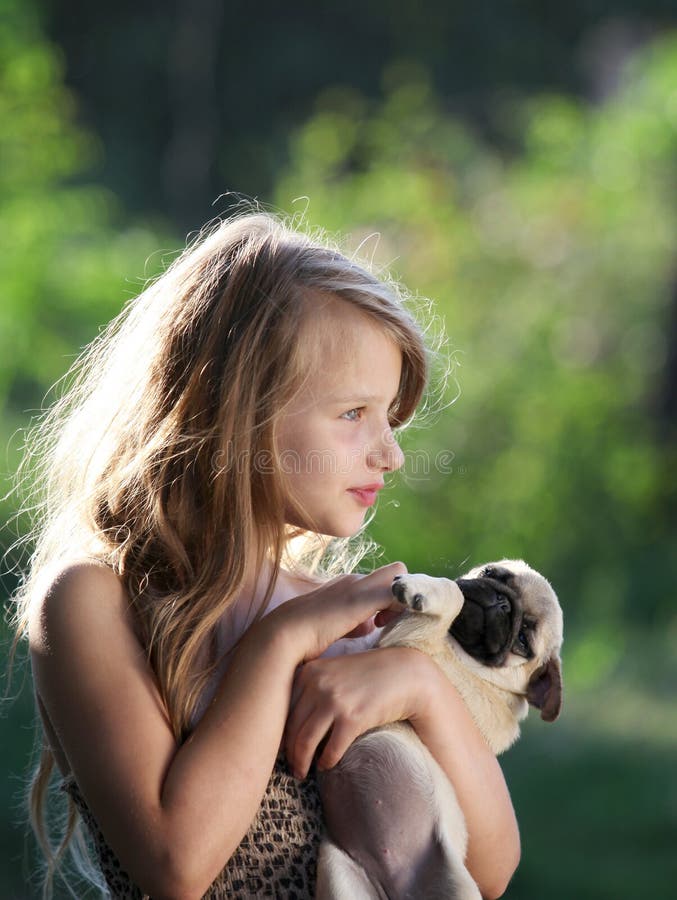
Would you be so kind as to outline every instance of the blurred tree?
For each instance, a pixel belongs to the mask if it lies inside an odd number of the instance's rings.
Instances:
[[[63,86],[63,62],[60,52],[44,39],[30,0],[4,0],[0,28],[0,324],[0,439],[4,488],[0,493],[0,521],[3,525],[15,509],[15,499],[4,496],[9,486],[4,477],[17,466],[22,442],[17,429],[25,427],[51,385],[67,371],[80,346],[95,337],[98,328],[120,309],[125,298],[138,292],[140,284],[126,280],[132,273],[144,274],[144,260],[160,245],[160,229],[152,224],[134,224],[125,219],[119,200],[108,190],[87,181],[87,173],[100,157],[101,144],[75,124],[76,107],[72,94]],[[0,897],[34,897],[35,861],[23,838],[20,777],[29,762],[34,712],[31,691],[24,691],[18,700],[0,707],[0,746],[3,750],[0,783],[0,857],[5,864],[0,873]],[[21,532],[23,523],[14,521],[12,529],[3,528],[0,540],[1,582],[8,593],[15,587],[14,556],[3,556],[8,544]],[[3,622],[0,626],[0,648],[6,648],[10,640]],[[24,680],[18,675],[11,688],[16,691]],[[157,256],[146,274],[159,264]]]
[[[319,98],[316,113],[293,139],[290,170],[278,183],[277,203],[285,209],[295,196],[310,196],[308,217],[332,230],[353,232],[353,243],[383,263],[395,262],[406,283],[435,298],[448,323],[457,369],[448,389],[451,400],[460,384],[460,399],[428,430],[406,436],[409,458],[396,508],[386,500],[373,530],[393,558],[402,558],[415,568],[457,574],[464,566],[504,555],[523,555],[552,576],[565,598],[569,625],[585,622],[591,633],[604,622],[604,659],[612,666],[623,646],[608,623],[674,621],[674,605],[665,587],[675,576],[675,429],[657,428],[657,398],[664,395],[670,346],[670,303],[675,277],[677,138],[677,41],[653,44],[626,69],[619,92],[596,108],[553,94],[514,104],[505,113],[523,134],[524,154],[505,160],[444,112],[424,68],[398,66],[387,71],[384,102],[374,105],[355,91],[333,90]]]
[[[81,346],[95,336],[99,327],[119,310],[125,298],[137,293],[140,285],[127,279],[131,273],[144,274],[144,260],[161,244],[157,227],[126,222],[120,204],[112,192],[86,181],[85,174],[97,160],[101,147],[93,137],[74,124],[76,109],[72,95],[64,87],[61,53],[42,38],[31,4],[17,0],[5,0],[0,41],[0,230],[3,236],[0,252],[0,403],[4,409],[0,429],[0,440],[5,448],[14,429],[25,421],[50,386],[66,372]],[[15,438],[10,445],[9,469],[15,466],[19,442]],[[159,266],[157,257],[146,274]]]
[[[305,1],[287,4],[261,0],[254,10],[250,3],[207,0],[169,4],[152,0],[119,0],[114,4],[93,4],[84,0],[41,0],[50,35],[65,49],[67,81],[81,100],[84,119],[102,139],[106,152],[101,162],[101,178],[134,210],[159,209],[173,213],[181,231],[201,225],[211,214],[211,205],[223,191],[235,190],[266,198],[286,157],[287,132],[307,119],[317,92],[333,85],[352,85],[371,98],[378,95],[381,71],[395,60],[425,63],[447,111],[480,129],[504,143],[512,125],[500,116],[504,98],[544,89],[598,97],[614,87],[620,62],[638,43],[675,20],[674,0],[573,0],[567,4],[481,0],[470,4],[400,0],[345,0],[340,5]]]
[[[189,210],[199,216],[201,202],[209,196],[215,181],[219,130],[219,108],[217,86],[217,57],[224,14],[224,5],[218,0],[184,0],[176,4],[176,24],[170,45],[168,71],[170,108],[172,112],[172,132],[162,161],[164,193],[169,203],[169,210],[179,221]]]

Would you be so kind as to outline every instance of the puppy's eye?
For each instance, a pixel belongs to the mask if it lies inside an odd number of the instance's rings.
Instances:
[[[520,629],[511,649],[513,653],[526,659],[530,659],[533,658],[533,652],[530,647],[527,637],[528,629],[523,625]]]

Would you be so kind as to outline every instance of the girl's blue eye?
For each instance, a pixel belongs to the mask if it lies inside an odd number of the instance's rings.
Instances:
[[[354,408],[342,414],[341,417],[346,419],[350,421],[357,421],[361,418],[362,412],[362,408]]]

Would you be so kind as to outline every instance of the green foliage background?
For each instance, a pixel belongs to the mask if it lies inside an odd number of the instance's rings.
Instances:
[[[347,237],[354,250],[392,271],[421,296],[432,298],[449,336],[439,369],[452,362],[419,422],[402,436],[408,462],[383,497],[371,531],[388,559],[402,558],[411,569],[455,576],[478,561],[521,555],[551,578],[565,609],[565,713],[555,727],[529,720],[523,740],[503,759],[523,834],[523,862],[507,895],[513,899],[669,897],[677,875],[674,849],[677,821],[675,686],[677,677],[675,424],[674,382],[677,347],[677,36],[666,34],[633,55],[613,96],[594,105],[568,95],[537,92],[503,98],[500,113],[505,142],[502,150],[448,110],[425,64],[394,61],[384,68],[380,98],[348,86],[322,90],[306,123],[289,131],[285,162],[277,167],[269,203]],[[0,431],[8,477],[19,463],[22,428],[81,347],[163,263],[162,248],[173,250],[183,242],[179,230],[150,210],[131,216],[121,198],[91,177],[106,150],[78,121],[73,94],[64,85],[64,64],[58,49],[46,40],[32,6],[5,0],[6,18],[0,25]],[[0,896],[37,897],[28,880],[32,857],[21,832],[18,790],[31,744],[32,703],[27,685],[0,721],[3,775],[0,785]],[[6,548],[25,526],[19,517],[3,531]],[[10,521],[17,501],[10,495],[0,505],[2,521]],[[3,578],[8,594],[16,577],[10,569]]]

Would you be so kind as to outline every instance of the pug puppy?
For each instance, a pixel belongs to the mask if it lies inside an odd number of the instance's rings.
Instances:
[[[464,864],[467,842],[465,823],[452,784],[407,722],[402,722],[369,731],[355,741],[337,766],[319,775],[327,835],[320,846],[316,897],[320,900],[367,900],[373,898],[453,898],[457,900],[481,900],[480,892]],[[548,581],[521,560],[505,560],[475,568],[457,581],[414,574],[396,577],[391,590],[403,607],[403,614],[384,628],[379,647],[409,646],[430,654],[455,686],[494,753],[501,754],[519,737],[519,723],[527,714],[529,704],[539,709],[542,718],[549,723],[558,717],[562,703],[561,650],[564,618],[556,595]]]

